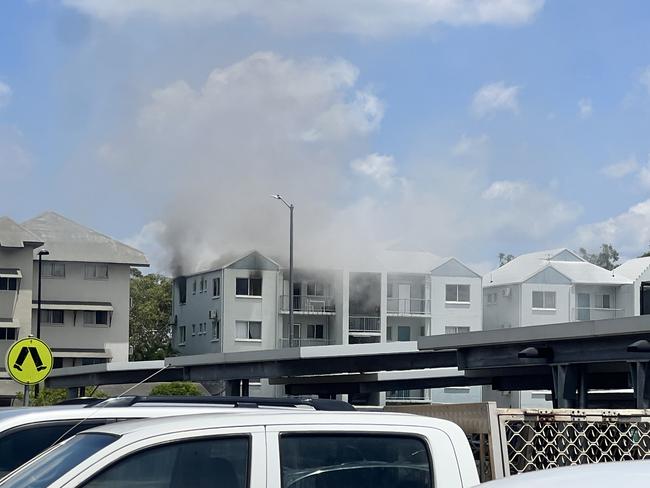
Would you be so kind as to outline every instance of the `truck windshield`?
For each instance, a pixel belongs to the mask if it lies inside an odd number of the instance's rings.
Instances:
[[[48,451],[34,462],[24,468],[19,470],[0,481],[0,488],[45,488],[83,461],[116,440],[118,436],[98,433],[89,433],[87,434],[80,434],[67,440]]]

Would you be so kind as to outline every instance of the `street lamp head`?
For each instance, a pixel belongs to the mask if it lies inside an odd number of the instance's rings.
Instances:
[[[40,256],[46,256],[50,254],[48,250],[44,249],[43,249],[38,252],[39,257]]]
[[[281,195],[277,194],[274,194],[270,196],[272,197],[272,198],[280,200],[282,199]]]

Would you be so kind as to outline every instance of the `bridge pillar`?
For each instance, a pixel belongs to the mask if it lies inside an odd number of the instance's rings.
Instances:
[[[582,369],[579,365],[558,364],[551,366],[554,386],[553,391],[554,407],[559,408],[576,408],[578,405],[578,389],[582,382],[580,380],[584,375]],[[581,387],[581,404],[584,396],[584,401],[586,404],[586,386],[583,392]]]
[[[241,380],[235,379],[233,380],[226,380],[226,395],[229,396],[240,396],[242,395],[241,390]]]
[[[649,367],[650,363],[648,361],[630,362],[629,365],[635,397],[636,408],[643,409],[650,408],[650,371]]]

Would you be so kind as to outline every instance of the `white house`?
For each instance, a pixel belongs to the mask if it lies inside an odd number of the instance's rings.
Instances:
[[[297,268],[294,272],[293,290],[289,290],[288,268],[255,250],[238,258],[221,260],[208,270],[174,279],[172,324],[174,349],[184,355],[218,352],[248,351],[301,346],[323,346],[337,344],[361,344],[400,341],[414,341],[425,335],[481,330],[481,277],[455,258],[442,259],[428,253],[385,252],[368,260],[371,264],[342,264],[340,269]],[[469,401],[481,398],[479,389],[460,388],[436,392],[413,390],[388,393],[388,401]],[[289,322],[289,300],[293,301],[294,321],[291,329]],[[280,389],[273,391],[265,383],[262,387],[265,394],[281,394]]]
[[[624,301],[626,309],[631,310],[633,315],[643,315],[650,314],[650,257],[641,257],[627,261],[613,270],[618,274],[633,280],[633,285],[625,288],[629,288],[629,292],[625,294]]]
[[[148,266],[145,256],[137,250],[53,212],[47,212],[19,225],[7,217],[0,218],[0,351],[3,355],[10,343],[29,334],[36,335],[37,312],[38,253],[42,249],[49,251],[49,255],[43,256],[42,273],[42,290],[41,337],[52,347],[55,367],[89,364],[110,361],[127,361],[129,353],[129,308],[130,270],[132,266]]]

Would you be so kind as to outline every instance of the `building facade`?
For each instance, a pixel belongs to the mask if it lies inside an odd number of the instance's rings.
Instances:
[[[254,251],[239,258],[216,263],[211,270],[174,279],[172,325],[173,348],[182,355],[276,349],[276,348],[380,343],[396,341],[413,341],[427,335],[481,330],[482,300],[480,276],[455,258],[441,259],[427,253],[384,253],[373,266],[332,269],[295,269],[293,288],[289,289],[288,269],[277,262]],[[472,388],[438,390],[414,390],[390,392],[371,401],[473,401],[480,398],[480,390]],[[258,388],[265,394],[282,395],[281,388],[259,383]],[[290,302],[294,310],[294,324],[289,323]]]
[[[137,250],[55,213],[47,212],[20,225],[5,217],[0,220],[0,351],[3,355],[13,341],[37,333],[38,252],[44,248],[50,253],[42,257],[41,338],[52,347],[55,367],[89,364],[111,361],[127,361],[129,356],[129,308],[130,270],[132,266],[148,266],[145,256]]]

